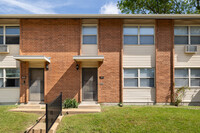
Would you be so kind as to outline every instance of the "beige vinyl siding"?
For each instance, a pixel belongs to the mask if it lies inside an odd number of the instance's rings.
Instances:
[[[149,24],[147,25],[151,24],[155,24],[155,20],[153,19],[124,19],[123,22],[124,20],[124,24]]]
[[[175,54],[174,56],[175,60],[174,58],[175,63],[175,67],[200,67],[200,46],[198,46],[198,52],[194,54],[185,54],[185,46],[183,45],[179,46],[175,45]]]
[[[136,103],[145,102],[143,103],[148,102],[155,102],[155,88],[124,88],[123,91],[123,102],[128,103]]]
[[[83,46],[82,44],[82,55],[90,56],[94,55],[98,55],[98,46],[97,45],[93,45],[87,44],[89,45],[84,44]]]
[[[191,88],[190,90],[186,90],[185,97],[184,95],[183,102],[200,102],[200,88]]]
[[[98,67],[98,62],[94,61],[90,61],[86,62],[82,62],[81,65],[82,67],[87,68]]]
[[[98,19],[82,19],[82,24],[98,24]]]
[[[174,23],[175,27],[177,25],[199,25],[200,24],[200,20],[198,19],[176,19],[175,21],[174,19]]]
[[[3,103],[15,103],[19,102],[20,90],[20,88],[0,88],[0,104]]]
[[[130,67],[134,68],[143,67],[155,67],[155,45],[147,46],[140,46],[136,45],[138,46],[133,45],[129,46],[130,45],[124,45],[123,48],[124,46],[123,57],[123,67]]]
[[[19,45],[7,45],[9,48],[9,53],[7,54],[0,54],[0,68],[14,68],[19,67],[19,62],[12,58],[14,57],[12,56],[19,55]]]

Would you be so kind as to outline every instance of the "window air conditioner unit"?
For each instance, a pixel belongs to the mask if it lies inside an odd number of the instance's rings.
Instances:
[[[197,53],[197,46],[195,45],[186,45],[185,48],[185,53]]]

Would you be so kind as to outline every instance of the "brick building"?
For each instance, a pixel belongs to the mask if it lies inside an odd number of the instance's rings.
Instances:
[[[61,92],[63,93],[63,99],[70,98],[75,98],[78,102],[89,101],[95,101],[99,103],[116,103],[123,102],[127,104],[169,104],[172,100],[172,95],[176,87],[188,86],[192,89],[186,91],[183,102],[187,104],[198,104],[200,101],[200,51],[199,47],[200,41],[200,15],[127,15],[122,14],[118,15],[0,15],[0,87],[0,104],[18,102],[22,103],[35,102],[49,102]]]

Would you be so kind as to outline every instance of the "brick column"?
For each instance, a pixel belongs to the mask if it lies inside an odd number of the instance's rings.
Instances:
[[[102,64],[100,64],[98,71],[98,76],[104,76],[104,79],[99,79],[98,77],[98,102],[116,103],[120,102],[121,85],[121,57],[122,29],[122,19],[100,19],[99,22],[99,38],[98,55],[104,55],[104,60]]]
[[[29,63],[27,62],[20,62],[20,103],[27,103],[28,101],[29,91],[28,93],[29,83]]]
[[[174,35],[173,20],[156,20],[156,102],[159,103],[167,103],[171,102],[172,98],[173,88],[174,76],[174,51]]]

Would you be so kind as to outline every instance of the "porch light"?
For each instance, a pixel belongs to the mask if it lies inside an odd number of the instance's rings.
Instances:
[[[76,64],[76,69],[79,70],[79,64]]]

